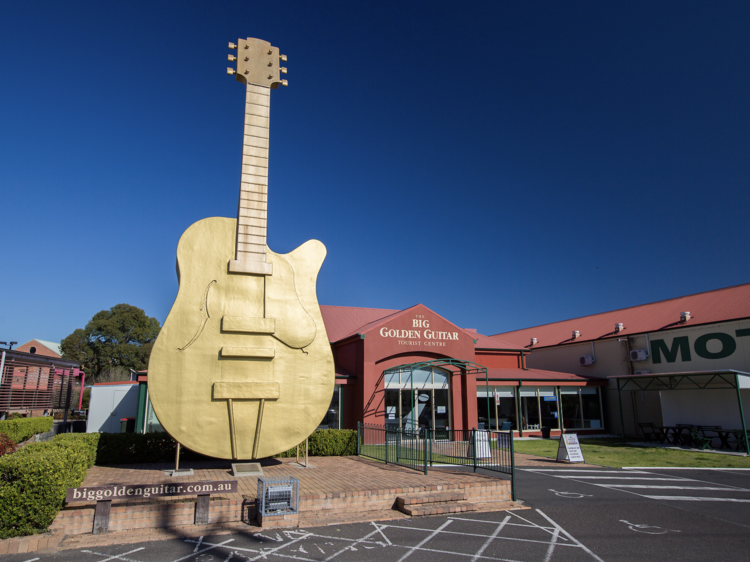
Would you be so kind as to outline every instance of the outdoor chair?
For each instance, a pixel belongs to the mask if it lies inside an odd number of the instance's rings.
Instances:
[[[502,425],[501,429],[502,431],[506,431],[511,430],[512,426],[512,422],[508,421],[507,422],[503,422]]]
[[[702,430],[704,428],[696,427],[692,427],[690,431],[690,437],[693,445],[701,450],[704,450],[708,448],[712,448],[713,437],[706,437]]]
[[[661,431],[659,431],[653,423],[639,423],[639,426],[647,442],[663,442],[663,435]]]

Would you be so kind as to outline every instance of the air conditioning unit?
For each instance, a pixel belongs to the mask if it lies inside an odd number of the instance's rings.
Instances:
[[[592,356],[589,355],[585,356],[581,356],[579,357],[579,361],[581,366],[586,366],[594,364],[595,360],[596,359]]]
[[[634,373],[634,375],[646,375],[651,374],[651,371],[649,370],[635,370]]]
[[[646,361],[648,358],[648,354],[647,350],[630,350],[630,358],[631,362],[640,361]]]

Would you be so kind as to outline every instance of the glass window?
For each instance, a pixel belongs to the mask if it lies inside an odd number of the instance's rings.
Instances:
[[[532,430],[540,430],[539,404],[536,389],[522,388],[521,387],[520,392],[521,397],[520,401],[521,417],[523,429]]]
[[[145,433],[157,433],[164,432],[163,428],[159,422],[156,416],[151,403],[150,398],[147,398],[146,418],[145,423]]]
[[[449,419],[449,393],[447,389],[433,389],[434,397],[435,411],[434,415],[435,421],[434,429],[436,433],[435,436],[436,439],[447,438],[447,433],[440,436],[439,431],[449,429],[450,422]]]
[[[497,429],[503,430],[504,425],[510,424],[510,429],[517,430],[516,409],[516,403],[514,393],[514,388],[507,389],[496,389],[497,415]]]
[[[386,373],[384,376],[384,383],[385,387],[398,387],[399,383],[399,372],[394,372],[390,373]]]
[[[402,380],[404,383],[403,387],[408,387],[412,386],[415,388],[422,388],[426,385],[432,383],[432,368],[423,368],[412,371],[403,371]],[[413,376],[413,385],[410,381],[410,376]]]
[[[317,429],[340,429],[340,403],[341,385],[335,385],[331,402],[327,411],[323,419]]]
[[[384,403],[385,407],[385,426],[399,426],[399,390],[386,390],[385,393]]]
[[[561,403],[564,429],[575,429],[582,428],[580,401],[578,387],[561,387],[560,391],[561,395]]]
[[[599,429],[602,428],[601,417],[601,411],[599,397],[599,388],[595,387],[581,387],[581,400],[583,412],[583,428]]]
[[[495,417],[495,402],[494,395],[491,393],[488,400],[487,395],[483,388],[482,396],[478,396],[477,406],[478,420],[478,424],[477,429],[483,430],[484,429],[494,429],[496,420]],[[489,406],[489,413],[488,410],[488,404]]]
[[[539,387],[538,391],[539,395],[541,415],[541,423],[542,427],[547,427],[555,429],[559,429],[559,418],[557,396],[554,387]]]
[[[449,373],[440,369],[433,369],[433,384],[443,388],[448,388],[449,378]]]

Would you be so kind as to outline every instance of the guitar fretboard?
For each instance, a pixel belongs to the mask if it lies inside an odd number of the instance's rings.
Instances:
[[[229,262],[229,272],[272,275],[272,264],[266,262],[266,252],[268,180],[269,123],[270,113],[270,88],[248,84],[246,92],[242,169],[238,210],[235,260]]]

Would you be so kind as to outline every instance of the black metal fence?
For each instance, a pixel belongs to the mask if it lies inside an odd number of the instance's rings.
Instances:
[[[429,467],[463,466],[473,468],[473,472],[482,469],[511,475],[512,496],[515,501],[515,469],[512,431],[462,430],[432,430],[428,428],[421,428],[415,431],[379,425],[358,423],[358,455],[428,473]]]

